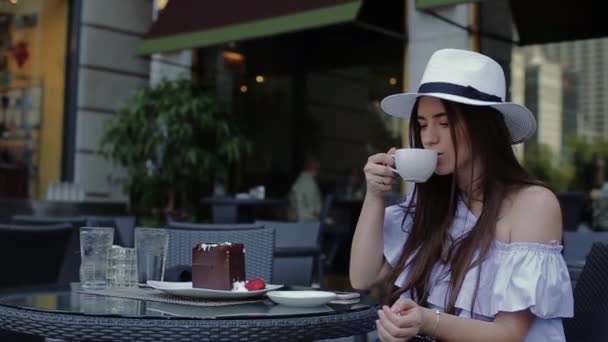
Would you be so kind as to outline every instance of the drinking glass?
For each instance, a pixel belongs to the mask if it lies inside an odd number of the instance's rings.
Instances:
[[[158,228],[151,228],[135,227],[135,247],[137,251],[137,258],[138,280],[139,284],[144,284],[149,280],[163,281],[164,277],[165,265],[168,248],[168,234],[167,230]]]
[[[107,278],[108,260],[109,252],[111,248],[114,236],[114,228],[102,227],[80,227],[80,250],[81,254],[80,277],[80,281],[82,289],[96,289],[105,288],[107,284]]]
[[[109,263],[107,277],[109,287],[136,287],[138,282],[137,265],[137,254],[135,248],[126,248],[118,246],[112,246],[109,255]]]

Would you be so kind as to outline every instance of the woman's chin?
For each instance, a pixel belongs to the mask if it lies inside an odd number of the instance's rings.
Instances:
[[[435,170],[435,174],[441,176],[449,175],[449,174],[453,173],[453,169],[443,168],[438,168]]]

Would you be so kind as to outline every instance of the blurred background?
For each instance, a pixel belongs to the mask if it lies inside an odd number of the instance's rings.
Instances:
[[[608,228],[608,188],[606,184],[608,148],[608,27],[601,23],[599,2],[499,0],[468,1],[450,0],[357,0],[264,1],[226,0],[219,2],[188,0],[1,0],[0,5],[0,205],[0,217],[8,221],[15,215],[133,215],[137,224],[161,226],[172,220],[204,222],[274,220],[295,220],[289,196],[295,180],[313,159],[318,169],[315,174],[323,206],[316,214],[323,224],[339,227],[325,252],[336,254],[337,273],[345,273],[351,236],[365,190],[362,169],[368,155],[407,144],[407,122],[383,114],[378,103],[386,95],[416,89],[428,57],[437,49],[450,47],[477,50],[499,61],[507,76],[509,100],[527,105],[537,117],[538,131],[531,141],[513,147],[524,166],[560,194],[566,230],[600,231]],[[406,186],[394,188],[394,202],[406,191]],[[255,203],[235,200],[263,199]]]
[[[439,48],[475,49],[497,60],[505,71],[508,89],[507,100],[527,105],[537,118],[538,131],[530,141],[513,147],[523,165],[556,192],[562,206],[566,261],[575,287],[594,241],[608,242],[608,27],[602,19],[607,7],[601,1],[451,0],[222,0],[0,0],[0,231],[4,264],[0,288],[19,287],[43,283],[67,284],[79,280],[80,250],[77,229],[83,226],[115,227],[113,244],[133,248],[135,226],[166,227],[173,235],[184,229],[201,231],[251,223],[275,229],[275,241],[265,241],[273,256],[270,283],[350,290],[348,266],[352,236],[366,190],[362,168],[369,155],[408,144],[408,122],[384,114],[378,102],[391,93],[416,91],[428,58]],[[588,267],[587,274],[603,276],[589,303],[597,303],[597,293],[605,293],[603,267]],[[387,206],[399,202],[410,187],[402,183],[387,198]],[[167,269],[167,280],[180,280],[177,270]],[[591,282],[582,276],[580,293]],[[582,308],[602,318],[602,310]],[[45,297],[41,306],[57,304]],[[44,248],[44,260],[39,260],[39,248]],[[598,322],[582,315],[582,322]],[[43,234],[55,234],[56,241]]]

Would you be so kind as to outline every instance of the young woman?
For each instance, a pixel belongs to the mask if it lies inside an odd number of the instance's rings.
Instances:
[[[434,175],[424,183],[418,183],[403,204],[385,208],[384,196],[396,182],[396,177],[389,167],[394,167],[393,149],[370,157],[364,169],[367,185],[367,191],[353,240],[350,264],[350,279],[354,288],[367,289],[383,281],[387,284],[388,304],[378,312],[377,331],[381,341],[405,341],[415,336],[444,341],[565,341],[561,318],[573,316],[572,292],[567,268],[561,254],[562,225],[559,203],[552,192],[532,178],[518,163],[510,144],[525,141],[534,134],[536,124],[532,113],[523,106],[505,102],[505,83],[503,69],[489,57],[470,51],[446,49],[435,52],[429,61],[417,93],[391,95],[382,101],[382,109],[389,114],[410,119],[410,140],[413,147],[437,150],[438,162]]]

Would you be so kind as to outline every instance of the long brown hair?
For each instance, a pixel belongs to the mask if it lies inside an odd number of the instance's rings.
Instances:
[[[451,241],[448,232],[456,214],[458,197],[462,195],[456,184],[456,168],[452,174],[443,176],[434,174],[427,182],[416,184],[410,201],[403,206],[406,215],[413,215],[411,227],[402,226],[403,231],[408,230],[409,236],[403,248],[403,253],[388,278],[387,288],[388,302],[392,304],[405,292],[409,290],[411,295],[420,305],[427,306],[428,295],[433,285],[430,278],[432,269],[436,263],[445,263],[450,272],[449,290],[444,304],[446,312],[454,314],[456,301],[467,272],[475,267],[480,267],[488,254],[495,236],[495,230],[501,204],[508,194],[527,185],[542,185],[529,175],[516,159],[511,144],[511,137],[501,113],[489,106],[473,106],[441,100],[446,109],[456,161],[458,158],[457,145],[468,142],[472,158],[471,177],[473,177],[474,163],[481,163],[483,174],[476,180],[470,182],[469,194],[473,193],[473,184],[483,196],[483,209],[472,230],[455,241]],[[410,121],[410,146],[422,148],[419,125],[417,119],[418,101],[413,109]],[[409,276],[402,287],[394,287],[395,281],[406,268],[409,268]],[[471,308],[472,313],[477,294],[480,273],[479,271]],[[461,136],[466,136],[465,141],[458,141]]]

